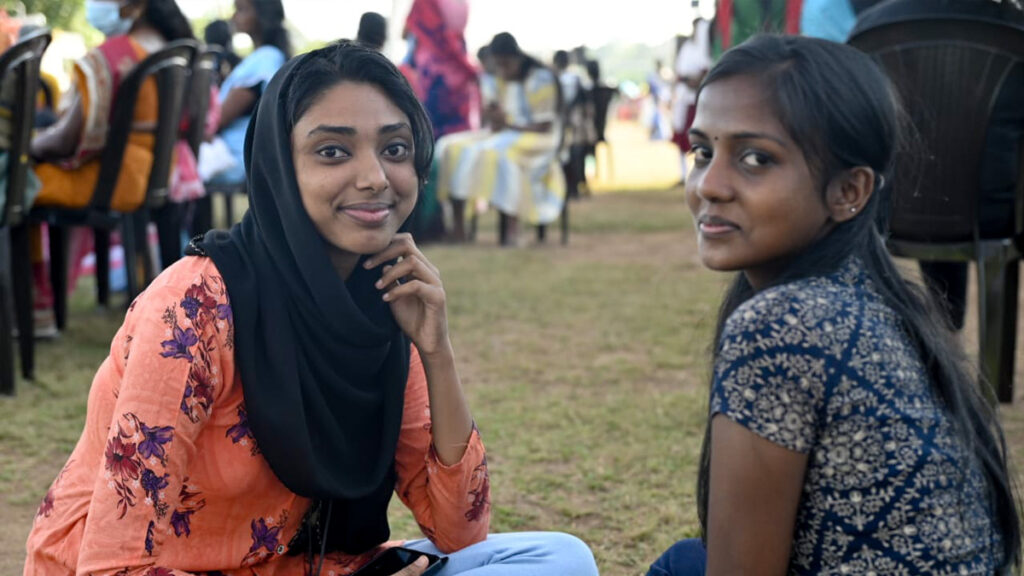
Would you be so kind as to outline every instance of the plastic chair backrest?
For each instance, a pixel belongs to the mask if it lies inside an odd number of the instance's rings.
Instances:
[[[51,40],[50,31],[40,31],[23,38],[0,55],[0,83],[16,82],[14,93],[15,99],[10,108],[10,143],[6,179],[6,202],[0,209],[0,226],[15,225],[21,222],[29,207],[25,206],[25,188],[27,183],[29,146],[34,122],[37,91],[39,83],[39,69],[41,57]]]
[[[162,49],[149,55],[128,74],[118,88],[112,109],[110,126],[105,145],[100,157],[100,172],[90,205],[92,209],[108,211],[120,172],[128,137],[132,129],[135,105],[144,82],[152,76],[156,80],[158,96],[158,118],[155,132],[152,167],[150,171],[145,205],[158,206],[166,200],[173,150],[179,134],[179,124],[184,102],[184,95],[193,60],[197,51],[197,42],[185,39],[169,43]]]
[[[920,137],[920,150],[897,159],[898,165],[908,168],[895,172],[889,232],[893,239],[929,242],[963,242],[977,238],[980,169],[986,134],[994,103],[1010,70],[1024,59],[1024,31],[1001,22],[982,18],[941,16],[909,18],[856,32],[847,42],[871,55],[881,66],[896,87]]]
[[[210,90],[217,74],[217,66],[223,51],[217,46],[206,46],[198,53],[193,64],[187,108],[189,115],[188,131],[185,137],[193,153],[198,157],[199,148],[205,136],[206,118],[210,104]]]

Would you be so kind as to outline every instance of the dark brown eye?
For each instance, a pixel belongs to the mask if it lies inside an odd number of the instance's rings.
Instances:
[[[743,155],[740,160],[744,165],[751,167],[762,167],[771,163],[771,159],[768,155],[758,152],[748,152]]]

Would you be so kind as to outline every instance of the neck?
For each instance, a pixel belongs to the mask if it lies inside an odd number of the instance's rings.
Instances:
[[[254,32],[249,34],[252,40],[254,47],[258,48],[264,45],[264,41],[262,32]]]
[[[330,261],[342,280],[346,281],[354,270],[360,255],[336,249],[328,244],[327,248]]]

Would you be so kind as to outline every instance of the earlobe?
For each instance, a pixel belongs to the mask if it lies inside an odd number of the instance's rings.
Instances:
[[[828,188],[828,203],[832,219],[837,222],[843,222],[851,219],[861,212],[874,192],[876,179],[874,170],[866,166],[858,166],[842,172],[833,179]]]

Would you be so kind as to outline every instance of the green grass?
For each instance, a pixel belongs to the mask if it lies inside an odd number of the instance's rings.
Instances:
[[[488,449],[492,485],[493,531],[558,530],[574,533],[592,546],[603,575],[644,574],[649,563],[674,541],[697,533],[694,499],[695,473],[706,407],[707,348],[725,277],[703,270],[696,256],[691,222],[679,189],[671,191],[599,196],[571,204],[573,233],[568,248],[557,245],[557,233],[550,234],[548,245],[509,250],[495,247],[494,213],[483,215],[477,244],[460,246],[434,245],[424,251],[441,270],[449,301],[450,328],[466,393]],[[20,382],[16,398],[0,398],[0,519],[0,574],[20,574],[25,540],[37,503],[71,451],[82,429],[89,385],[123,314],[96,310],[90,284],[81,286],[74,297],[68,331],[57,341],[39,343],[36,382]],[[1012,407],[1003,410],[1010,444],[1017,459],[1024,457],[1024,414]],[[419,537],[410,515],[399,504],[392,509],[393,537]]]
[[[492,484],[493,531],[560,530],[577,534],[593,547],[603,574],[638,574],[675,539],[695,534],[694,473],[705,406],[705,351],[723,279],[702,269],[693,256],[692,227],[679,190],[593,197],[573,204],[571,245],[560,247],[553,229],[548,245],[512,250],[495,247],[494,213],[481,216],[479,242],[466,246],[433,245],[425,252],[442,271],[449,301],[450,327],[467,395],[488,449]],[[19,383],[17,397],[0,399],[0,515],[9,520],[0,531],[0,574],[19,573],[23,557],[23,543],[38,501],[73,447],[82,428],[89,384],[120,322],[120,312],[96,312],[90,285],[83,284],[75,294],[68,331],[57,341],[39,343],[37,381]],[[397,505],[392,511],[394,537],[419,537],[409,513]]]

